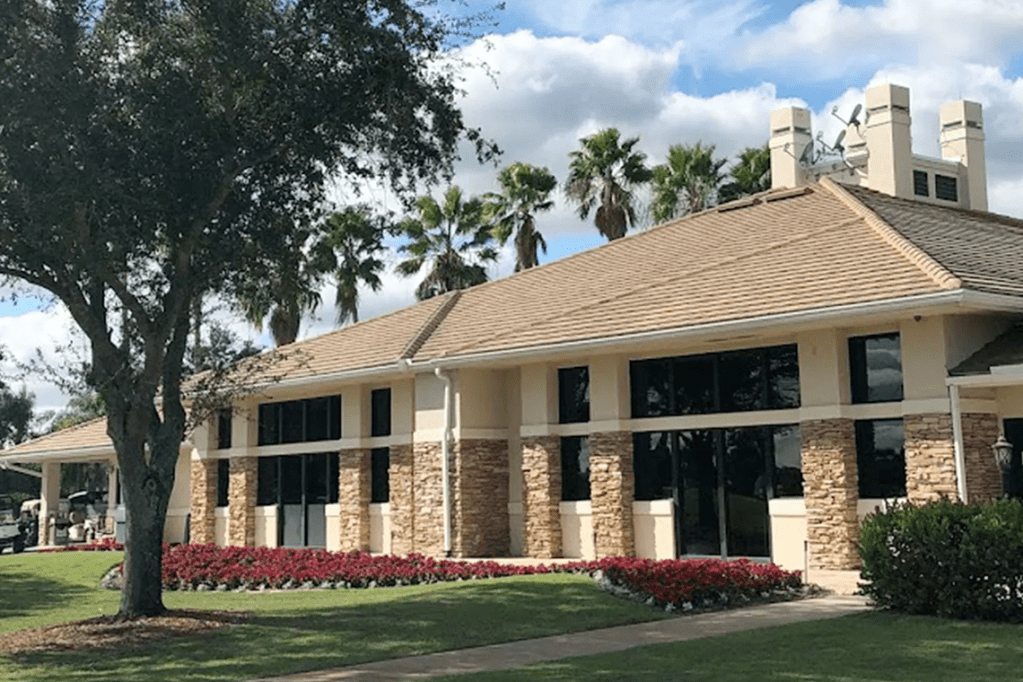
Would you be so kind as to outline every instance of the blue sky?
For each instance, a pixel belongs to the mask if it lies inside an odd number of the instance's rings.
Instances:
[[[716,145],[719,155],[731,158],[743,148],[766,142],[770,110],[795,104],[813,109],[815,129],[830,137],[839,130],[831,107],[849,112],[869,85],[887,81],[910,87],[915,152],[937,155],[937,109],[943,102],[964,97],[984,104],[990,205],[994,211],[1023,218],[1023,0],[921,0],[770,2],[751,0],[508,0],[491,36],[461,48],[462,57],[488,63],[494,79],[478,69],[465,72],[463,108],[468,124],[479,127],[506,151],[501,164],[522,161],[548,167],[562,181],[568,168],[568,152],[578,146],[578,139],[610,125],[642,138],[639,145],[651,164],[661,163],[670,144],[701,142]],[[72,333],[67,316],[58,306],[42,312],[33,298],[0,304],[0,341],[14,357],[25,359],[39,347],[47,356]],[[560,194],[555,209],[537,220],[550,246],[545,261],[602,243],[591,223],[581,222]],[[414,281],[387,274],[382,292],[363,294],[363,319],[413,303]],[[497,169],[465,161],[458,164],[456,182],[471,194],[492,191]],[[306,321],[304,335],[320,334],[333,328],[332,294],[327,286],[323,297],[328,306]],[[59,406],[64,399],[53,387],[30,381],[40,408]],[[266,343],[266,334],[225,317],[241,335]],[[392,208],[396,205],[382,187],[368,187],[368,196]],[[491,276],[502,277],[511,271],[510,248]],[[471,0],[463,11],[474,11],[494,3]]]

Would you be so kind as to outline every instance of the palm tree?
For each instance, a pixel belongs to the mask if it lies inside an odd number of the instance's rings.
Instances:
[[[610,241],[624,236],[629,228],[635,226],[636,218],[633,202],[633,188],[651,181],[651,172],[644,164],[646,154],[631,151],[639,140],[638,136],[619,142],[619,131],[615,128],[609,128],[580,140],[583,149],[570,152],[569,176],[565,184],[565,192],[569,199],[579,203],[578,214],[584,221],[596,205],[595,224],[599,232]]]
[[[503,246],[514,232],[516,259],[515,271],[521,271],[538,265],[538,249],[546,253],[546,243],[542,235],[535,227],[535,213],[552,210],[554,203],[550,196],[558,182],[548,169],[517,162],[503,169],[496,178],[502,192],[486,194],[485,217],[493,223],[492,233]]]
[[[324,245],[316,230],[293,224],[288,230],[281,232],[287,237],[280,243],[277,259],[261,268],[263,277],[240,284],[237,298],[241,312],[246,321],[258,329],[262,328],[263,322],[269,318],[268,328],[276,346],[292,343],[297,338],[302,317],[305,313],[314,311],[322,303],[318,288],[324,274],[322,256]]]
[[[404,277],[416,275],[429,261],[429,270],[416,290],[417,299],[422,300],[447,292],[466,288],[489,280],[483,263],[497,260],[497,252],[489,243],[493,238],[490,230],[483,220],[483,202],[475,196],[465,200],[460,187],[452,186],[444,195],[442,207],[429,195],[420,196],[416,203],[420,217],[404,221],[402,231],[410,241],[398,249],[410,256],[398,264],[397,271]]]
[[[702,146],[699,141],[694,145],[673,145],[669,147],[667,163],[653,168],[653,198],[651,210],[655,223],[707,209],[715,202],[717,190],[723,179],[721,171],[727,160],[714,158],[715,145]]]
[[[731,167],[729,174],[733,180],[723,185],[719,191],[719,198],[722,203],[771,189],[770,156],[770,147],[766,144],[759,148],[747,147],[741,152],[736,164]]]
[[[350,321],[358,323],[358,288],[360,283],[377,292],[381,287],[380,273],[385,265],[379,256],[384,248],[382,241],[385,229],[385,219],[373,216],[368,206],[354,206],[332,214],[326,220],[326,243],[331,247],[333,260],[329,269],[333,270],[337,285],[335,299],[338,326]]]

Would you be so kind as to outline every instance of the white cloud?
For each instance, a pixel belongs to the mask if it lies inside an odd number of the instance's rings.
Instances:
[[[1019,49],[1019,37],[1023,32],[1023,3],[1004,0],[886,0],[879,6],[854,7],[842,4],[839,0],[815,0],[800,6],[783,22],[749,34],[746,44],[735,53],[731,66],[738,68],[798,69],[798,78],[805,81],[873,70],[884,64],[951,64],[967,62],[1004,66]]]
[[[43,360],[55,366],[62,361],[56,350],[58,346],[72,345],[79,350],[82,358],[87,351],[83,336],[76,333],[76,328],[70,316],[62,306],[56,305],[48,309],[31,311],[15,316],[0,316],[0,335],[4,348],[4,357],[0,370],[14,390],[19,390],[22,386],[35,395],[35,409],[37,413],[62,407],[67,402],[67,396],[41,376],[31,375],[24,378],[10,378],[19,375],[18,363],[26,363],[35,360],[37,349],[42,352]]]

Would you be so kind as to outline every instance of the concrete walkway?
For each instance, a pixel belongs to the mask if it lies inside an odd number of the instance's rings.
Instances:
[[[260,678],[259,682],[387,682],[420,680],[447,675],[510,669],[570,657],[613,652],[644,645],[685,641],[717,636],[740,631],[761,629],[792,623],[828,619],[868,610],[864,596],[831,595],[821,598],[770,604],[748,608],[686,616],[663,620],[426,655],[381,661],[353,666],[271,678]]]

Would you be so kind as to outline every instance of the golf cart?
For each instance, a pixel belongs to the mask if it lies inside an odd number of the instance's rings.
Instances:
[[[22,552],[26,545],[26,529],[20,518],[16,516],[13,502],[8,496],[0,497],[0,552],[9,545],[15,554]]]

